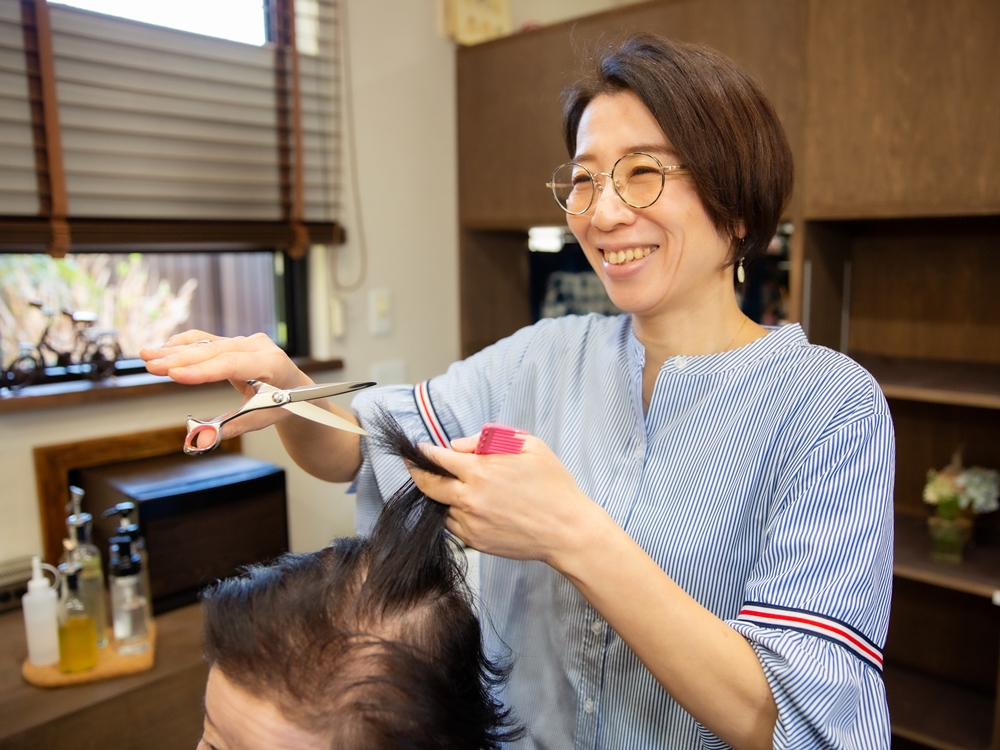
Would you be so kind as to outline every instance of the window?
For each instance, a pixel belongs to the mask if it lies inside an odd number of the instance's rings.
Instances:
[[[265,16],[262,0],[170,0],[166,2],[137,2],[133,0],[53,0],[54,3],[164,27],[260,46],[267,42]]]
[[[138,354],[141,348],[160,344],[176,331],[195,328],[230,337],[263,332],[292,354],[305,354],[304,339],[308,334],[297,303],[304,280],[299,262],[286,260],[284,253],[263,251],[219,253],[112,253],[73,255],[58,260],[45,255],[0,255],[0,370],[7,373],[0,386],[16,387],[83,378],[145,371]],[[101,340],[120,361],[99,374],[90,367],[86,340]]]
[[[305,261],[290,259],[286,250],[339,242],[339,103],[334,0],[296,0],[296,50],[289,47],[288,1],[282,0],[192,0],[152,3],[123,0],[68,0],[51,4],[0,0],[0,241],[0,253],[28,254],[67,249],[72,254],[110,254],[103,269],[131,269],[133,253],[141,253],[150,278],[168,280],[176,296],[189,278],[197,278],[199,291],[189,301],[192,317],[180,325],[233,334],[264,330],[294,354],[307,354]],[[6,315],[0,308],[1,365],[8,365],[24,339],[37,345],[40,309],[28,310],[35,323],[19,323],[8,299]],[[121,317],[103,311],[101,322],[119,329],[127,350],[137,348]],[[245,327],[232,324],[234,312],[245,302]],[[240,294],[250,286],[257,290],[252,301]],[[204,25],[223,17],[223,28]]]

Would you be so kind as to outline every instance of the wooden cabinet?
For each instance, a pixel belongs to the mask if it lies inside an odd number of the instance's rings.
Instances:
[[[996,720],[1000,621],[1000,542],[1000,514],[978,519],[976,546],[961,566],[930,562],[922,491],[927,469],[946,465],[956,447],[963,446],[967,464],[1000,467],[1000,308],[995,301],[1000,284],[1000,217],[954,217],[946,219],[888,219],[857,221],[806,221],[803,228],[805,290],[803,316],[813,342],[848,352],[875,376],[887,397],[895,425],[897,449],[895,499],[896,527],[894,600],[886,649],[886,683],[894,734],[936,748],[1000,748],[1000,725]]]
[[[934,216],[1000,213],[1000,3],[990,0],[955,0],[944,3],[928,0],[842,0],[826,2],[809,2],[808,71],[804,161],[799,162],[798,183],[804,197],[804,211],[808,218]]]

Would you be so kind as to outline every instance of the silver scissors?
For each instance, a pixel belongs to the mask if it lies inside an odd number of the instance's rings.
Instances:
[[[297,415],[328,426],[361,435],[367,434],[362,428],[326,410],[307,402],[314,399],[323,398],[356,391],[376,385],[376,382],[349,382],[314,385],[284,390],[256,380],[246,380],[256,393],[236,410],[204,422],[188,416],[184,452],[189,455],[202,455],[215,449],[222,441],[222,426],[227,422],[243,414],[257,410],[280,407]],[[211,444],[198,448],[198,437],[207,433],[212,439]]]

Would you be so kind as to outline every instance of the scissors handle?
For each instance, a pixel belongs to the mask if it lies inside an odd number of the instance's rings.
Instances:
[[[222,438],[221,421],[203,422],[189,417],[187,421],[187,434],[185,438],[183,452],[188,455],[202,455],[212,451],[221,443]],[[213,440],[210,444],[202,447],[198,447],[198,436],[206,434]]]

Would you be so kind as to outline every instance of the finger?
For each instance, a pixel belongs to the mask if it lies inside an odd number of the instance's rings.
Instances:
[[[201,341],[215,341],[224,338],[215,334],[197,329],[192,329],[172,336],[165,342],[163,346],[179,346],[197,343]]]
[[[168,375],[171,369],[195,365],[208,360],[220,354],[222,350],[217,344],[210,342],[206,344],[195,344],[161,348],[155,351],[149,351],[146,366],[149,372],[159,375]]]
[[[169,341],[158,348],[148,348],[141,350],[140,354],[146,362],[148,371],[163,375],[170,366],[180,366],[197,362],[214,355],[223,350],[223,345],[232,340],[221,337],[216,337],[212,339],[202,339],[186,344],[170,345]]]
[[[433,461],[456,477],[465,481],[471,478],[476,471],[480,461],[483,457],[436,446],[431,444],[422,443],[417,447]]]
[[[226,380],[234,382],[238,389],[245,392],[245,381],[250,379],[273,383],[275,379],[266,359],[261,357],[255,352],[225,352],[214,354],[205,354],[185,352],[178,355],[168,363],[166,373],[171,379],[184,384],[193,384]],[[205,345],[205,350],[213,345]]]
[[[461,520],[454,515],[454,510],[449,512],[445,519],[445,528],[467,546],[472,546],[469,541],[468,532]]]
[[[200,341],[214,341],[223,338],[210,333],[196,329],[192,329],[172,336],[160,345],[156,346],[142,347],[141,352],[148,352],[151,356],[143,356],[144,359],[155,358],[156,353],[178,347],[197,343]]]
[[[473,453],[478,443],[479,436],[461,437],[451,441],[451,449],[460,453]]]
[[[445,477],[430,473],[409,464],[407,468],[414,482],[423,494],[432,499],[447,505],[454,505],[460,501],[461,484],[459,480],[449,477]]]

